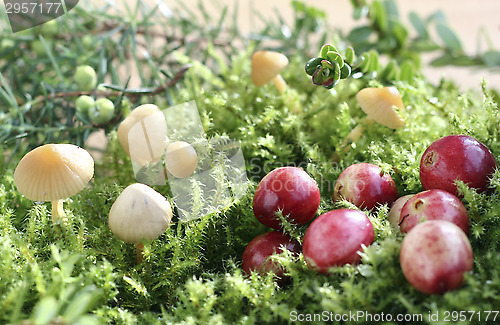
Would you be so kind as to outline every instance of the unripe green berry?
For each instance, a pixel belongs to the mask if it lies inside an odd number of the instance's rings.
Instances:
[[[33,52],[38,56],[45,56],[47,55],[47,51],[44,46],[42,41],[39,39],[35,39],[31,42],[30,46]],[[53,47],[53,41],[49,39],[45,39],[45,42],[47,46],[49,49],[50,51]]]
[[[56,20],[51,20],[41,25],[40,29],[40,33],[45,37],[47,37],[51,38],[59,34],[59,26]]]
[[[115,109],[114,105],[112,101],[106,98],[100,98],[95,101],[95,106],[91,107],[88,113],[91,121],[97,124],[102,124],[106,123],[112,119],[114,115],[114,111]]]
[[[8,50],[14,47],[15,45],[15,41],[9,38],[3,38],[0,42],[0,51]]]
[[[79,96],[75,102],[75,106],[77,111],[81,114],[85,115],[89,114],[89,112],[95,105],[95,101],[92,97],[85,95],[81,95],[83,96]]]
[[[93,90],[96,87],[97,83],[97,75],[95,71],[91,66],[85,65],[81,65],[76,68],[74,75],[74,79],[77,84],[78,85],[80,90],[87,91]]]
[[[92,49],[90,48],[94,47],[94,41],[95,43],[94,37],[88,34],[87,34],[85,35],[84,35],[82,39],[81,39],[83,47],[87,49]]]

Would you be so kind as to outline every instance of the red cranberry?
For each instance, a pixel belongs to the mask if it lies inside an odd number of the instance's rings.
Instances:
[[[392,205],[389,212],[388,219],[389,222],[394,229],[399,229],[399,225],[401,213],[401,211],[404,205],[410,198],[414,196],[414,194],[410,194],[401,197],[396,200]]]
[[[453,290],[461,286],[464,278],[464,273],[469,272],[473,266],[473,254],[470,242],[465,234],[461,229],[451,222],[440,220],[431,220],[418,225],[413,230],[407,234],[402,243],[400,254],[400,263],[403,272],[406,278],[414,288],[422,292],[428,294],[440,294],[450,290]]]
[[[242,268],[245,273],[250,274],[252,270],[261,274],[265,274],[271,271],[281,280],[284,276],[284,271],[282,267],[269,259],[271,255],[283,252],[283,248],[298,255],[300,251],[300,245],[296,240],[285,234],[279,231],[272,231],[260,235],[254,238],[246,247],[242,256]]]
[[[398,197],[398,192],[394,181],[390,175],[383,172],[379,166],[367,163],[358,163],[348,167],[341,173],[335,185],[333,197],[334,201],[338,201],[344,199],[352,203],[359,208],[371,209],[379,205],[386,203],[390,206]]]
[[[466,135],[450,135],[437,140],[428,147],[421,158],[420,171],[420,179],[424,189],[440,189],[445,190],[457,196],[459,196],[455,181],[460,180],[467,184],[469,187],[474,188],[481,192],[488,190],[489,186],[489,178],[496,168],[497,163],[493,155],[487,147],[476,139]]]
[[[341,266],[347,264],[358,264],[361,258],[359,254],[362,250],[362,245],[368,246],[374,242],[374,230],[372,224],[366,215],[361,211],[350,209],[338,209],[323,214],[314,220],[308,228],[303,239],[303,255],[309,267],[323,273],[327,273],[330,267]]]
[[[317,212],[320,202],[320,193],[317,183],[306,172],[299,168],[295,167],[282,167],[274,170],[269,173],[262,179],[257,187],[253,200],[253,210],[256,217],[260,222],[267,226],[277,230],[282,227],[281,223],[276,214],[278,210],[282,211],[283,216],[287,217],[290,222],[300,225],[304,225],[313,219]]]
[[[467,234],[470,226],[468,213],[465,207],[459,199],[451,193],[441,190],[434,189],[418,193],[408,200],[404,205],[401,211],[399,224],[401,232],[406,233],[408,232],[419,223],[429,220],[443,220],[451,222],[455,224],[459,227]]]

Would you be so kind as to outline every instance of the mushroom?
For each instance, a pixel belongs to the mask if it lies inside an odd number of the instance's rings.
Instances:
[[[137,107],[120,123],[117,131],[118,135],[118,139],[120,143],[133,162],[142,166],[156,162],[164,155],[167,127],[165,117],[163,113],[156,105],[150,104],[145,104]]]
[[[288,58],[284,55],[280,53],[271,51],[258,51],[253,54],[251,61],[252,66],[251,79],[255,86],[260,87],[266,84],[272,80],[280,93],[286,89],[287,85],[283,78],[280,76],[280,72],[288,65]]]
[[[198,159],[197,154],[195,150],[190,144],[183,141],[177,141],[168,145],[166,150],[165,159],[165,164],[168,171],[173,175],[178,178],[184,178],[189,176],[196,170],[198,163]]]
[[[144,246],[142,241],[152,241],[158,237],[169,227],[172,216],[172,210],[169,201],[162,195],[147,185],[139,183],[128,185],[117,198],[110,209],[108,223],[110,230],[120,239],[125,242],[135,244],[137,251],[137,262],[141,263],[143,259],[142,252]]]
[[[365,124],[372,124],[376,122],[390,128],[395,129],[401,128],[405,122],[398,112],[404,112],[405,108],[398,90],[394,87],[385,87],[381,88],[365,88],[361,90],[356,94],[356,98],[361,108],[367,115],[364,119]],[[348,135],[344,140],[341,146],[343,148],[358,140],[363,133],[365,127],[361,124],[358,124]]]
[[[66,223],[66,217],[63,208],[63,200],[76,194],[83,189],[93,176],[94,170],[94,161],[90,154],[85,150],[77,146],[70,144],[47,144],[36,148],[27,153],[21,160],[17,166],[14,173],[14,182],[20,193],[29,199],[35,201],[52,201],[52,220],[54,224],[61,222]]]

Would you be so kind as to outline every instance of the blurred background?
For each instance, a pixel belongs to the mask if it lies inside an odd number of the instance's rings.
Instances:
[[[467,54],[473,55],[491,48],[500,49],[500,0],[423,0],[415,1],[395,0],[401,17],[410,27],[409,16],[410,12],[415,12],[424,19],[439,11],[443,12],[449,24],[459,37],[463,47]],[[293,22],[293,12],[290,0],[209,0],[203,2],[203,6],[206,11],[214,14],[214,20],[218,18],[224,7],[228,6],[229,13],[238,12],[238,23],[242,32],[257,32],[264,25],[263,20],[274,20],[281,16],[287,24]],[[429,67],[424,70],[431,82],[436,83],[443,77],[452,79],[464,89],[478,89],[482,78],[486,78],[490,86],[499,89],[500,85],[500,71],[482,68],[454,67]],[[303,0],[304,3],[322,10],[327,14],[328,27],[332,30],[338,30],[345,33],[362,22],[353,18],[351,0]],[[185,7],[194,11],[200,6],[200,0],[139,0],[151,6],[162,5],[165,11],[176,13]],[[108,2],[122,10],[127,6],[134,6],[137,0],[115,0]],[[428,62],[434,58],[432,54],[424,55],[424,62]],[[103,0],[90,0],[96,6],[103,5]]]

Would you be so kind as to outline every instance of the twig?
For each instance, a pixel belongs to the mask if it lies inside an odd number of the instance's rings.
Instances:
[[[185,73],[190,67],[190,65],[185,65],[180,69],[170,81],[165,84],[153,89],[140,91],[129,89],[125,89],[118,91],[100,91],[96,90],[90,91],[70,91],[54,93],[46,96],[42,95],[38,96],[34,99],[21,105],[44,103],[45,101],[49,101],[57,98],[61,98],[76,97],[83,95],[93,95],[97,97],[110,97],[117,96],[121,94],[127,94],[131,97],[135,97],[141,95],[149,95],[153,96],[158,94],[173,86],[182,79]]]

